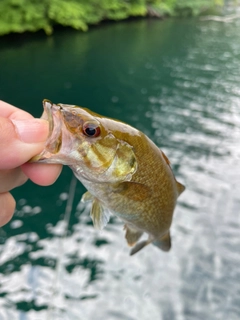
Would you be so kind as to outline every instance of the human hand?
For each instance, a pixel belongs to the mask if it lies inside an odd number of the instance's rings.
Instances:
[[[26,163],[29,160],[34,156],[42,151],[48,135],[48,122],[44,120],[34,118],[28,113],[5,102],[0,101],[0,187],[0,226],[6,224],[11,218],[15,209],[15,201],[9,191],[16,187],[21,185],[26,182],[28,178],[37,184],[46,186],[52,184],[60,174],[62,166],[57,165]]]

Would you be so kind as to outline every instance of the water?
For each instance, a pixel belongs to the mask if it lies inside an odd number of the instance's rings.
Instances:
[[[180,198],[175,213],[172,228],[172,250],[168,253],[162,252],[153,246],[149,246],[133,257],[129,257],[129,249],[125,242],[121,221],[114,217],[102,233],[93,229],[88,209],[78,204],[84,190],[80,183],[77,184],[68,230],[65,238],[64,214],[72,176],[71,171],[66,167],[59,179],[52,187],[41,187],[29,183],[13,191],[17,204],[17,209],[13,220],[0,230],[1,253],[0,258],[0,319],[25,320],[49,319],[80,320],[138,320],[182,320],[223,319],[238,320],[240,316],[239,254],[240,242],[240,186],[239,152],[240,130],[240,22],[223,23],[193,20],[146,20],[115,24],[108,24],[84,34],[68,30],[60,30],[48,39],[42,34],[0,38],[0,95],[2,99],[27,110],[37,117],[42,113],[41,100],[47,98],[57,102],[77,104],[88,107],[101,114],[120,119],[142,130],[161,147],[170,159],[177,178],[186,185],[187,189]]]

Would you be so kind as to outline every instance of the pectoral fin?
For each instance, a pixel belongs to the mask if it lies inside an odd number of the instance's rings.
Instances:
[[[152,243],[159,248],[164,251],[169,251],[171,247],[171,239],[169,231],[168,233],[167,233],[162,237],[158,240],[154,240]]]
[[[125,224],[124,228],[126,231],[125,237],[129,246],[131,246],[135,245],[135,243],[139,240],[143,233],[143,232],[133,228],[126,224]]]
[[[94,200],[94,196],[88,191],[84,193],[81,199],[81,202],[86,203],[84,202],[93,201]]]
[[[126,182],[122,182],[118,187],[117,192],[122,193],[120,194],[130,199],[136,201],[142,201],[151,196],[151,189],[147,186],[143,184],[135,182],[127,181]]]
[[[110,218],[110,211],[106,208],[96,199],[94,199],[92,205],[91,213],[90,214],[95,228],[100,230],[104,228],[107,224]]]

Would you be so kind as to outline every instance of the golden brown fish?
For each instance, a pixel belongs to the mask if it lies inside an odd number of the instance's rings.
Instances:
[[[117,216],[125,223],[126,239],[129,245],[133,247],[131,255],[137,252],[150,243],[155,245],[165,251],[170,250],[171,244],[169,229],[171,225],[173,213],[178,196],[184,191],[185,187],[176,180],[172,172],[168,158],[148,137],[138,130],[122,122],[101,116],[87,109],[72,105],[60,104],[54,104],[45,99],[43,103],[46,117],[49,122],[49,135],[44,150],[31,160],[35,162],[58,163],[70,166],[76,176],[88,190],[83,196],[82,201],[92,200],[91,216],[95,227],[102,228],[106,225],[111,213]],[[148,234],[148,239],[138,242],[144,232]]]

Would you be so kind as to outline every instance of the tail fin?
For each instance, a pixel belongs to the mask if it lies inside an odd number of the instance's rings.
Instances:
[[[136,244],[132,250],[130,252],[130,256],[134,255],[136,253],[146,246],[150,243],[151,243],[151,240],[147,239],[149,240],[144,240]]]
[[[151,243],[156,246],[162,250],[166,252],[170,250],[171,248],[171,239],[170,234],[169,232],[160,238],[161,239],[153,240],[150,236],[149,239],[138,242],[130,252],[131,257],[133,255],[149,244]]]
[[[155,240],[151,243],[156,246],[162,250],[166,252],[170,250],[171,248],[171,239],[169,231],[167,234],[166,234],[158,240]]]

